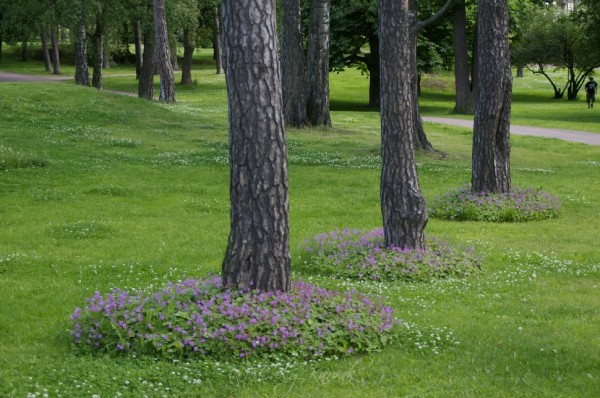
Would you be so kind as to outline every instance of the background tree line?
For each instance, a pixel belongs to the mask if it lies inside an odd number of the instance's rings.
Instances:
[[[34,56],[42,58],[47,71],[59,75],[61,55],[77,66],[76,80],[78,84],[102,88],[102,70],[115,63],[122,64],[135,63],[140,97],[152,98],[152,76],[162,71],[163,80],[169,80],[168,58],[173,69],[182,71],[181,84],[191,84],[192,55],[195,48],[214,46],[216,54],[215,59],[220,62],[219,27],[219,0],[158,0],[157,5],[164,3],[165,38],[155,39],[155,0],[73,0],[28,0],[20,1],[0,0],[0,41],[19,46],[24,60],[33,55],[31,43],[36,43]],[[329,125],[327,71],[341,71],[347,67],[358,67],[369,79],[369,107],[379,107],[379,32],[376,0],[280,0],[277,5],[282,16],[279,26],[284,79],[284,100],[286,120],[289,125]],[[509,0],[509,16],[512,64],[546,76],[556,98],[575,99],[587,76],[600,64],[599,7],[594,0],[585,0],[571,13],[560,13],[547,0]],[[412,18],[415,74],[414,89],[417,96],[420,90],[420,75],[440,68],[455,71],[456,85],[456,113],[473,113],[475,81],[473,77],[477,12],[476,0],[440,0],[418,3],[410,0]],[[419,148],[432,149],[421,131],[415,143]],[[551,72],[557,68],[565,69],[565,79],[557,79]],[[298,87],[294,88],[285,80],[288,75],[293,75]],[[160,64],[156,44],[163,46],[164,55]],[[174,100],[174,94],[161,93],[161,99]],[[161,92],[174,90],[171,81],[169,88],[161,86]],[[144,49],[146,49],[146,74],[142,71],[144,63]],[[183,56],[178,58],[178,48],[183,50]],[[74,44],[70,48],[59,43]],[[93,70],[90,80],[88,66]],[[223,67],[218,61],[217,72]]]

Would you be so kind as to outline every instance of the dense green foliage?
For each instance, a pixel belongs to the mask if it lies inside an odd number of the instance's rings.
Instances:
[[[338,228],[371,230],[382,225],[379,204],[379,171],[371,160],[379,154],[379,114],[366,108],[367,80],[355,69],[331,75],[333,129],[290,130],[286,133],[298,158],[290,166],[291,240],[295,278],[328,289],[383,295],[403,322],[395,344],[379,352],[302,365],[277,356],[268,361],[250,359],[243,364],[142,356],[74,354],[69,333],[71,312],[97,291],[107,294],[114,288],[133,292],[140,288],[158,291],[171,281],[203,278],[220,270],[229,224],[227,164],[220,157],[227,143],[227,119],[223,76],[215,76],[208,51],[195,61],[194,86],[178,88],[178,105],[167,105],[115,94],[107,90],[137,91],[132,70],[115,70],[105,76],[105,92],[63,83],[0,83],[0,154],[7,162],[0,174],[0,396],[79,396],[268,397],[393,397],[401,395],[487,397],[526,396],[550,397],[599,396],[600,348],[596,333],[600,328],[600,252],[597,245],[600,221],[600,148],[535,137],[511,137],[513,184],[548,191],[562,199],[559,218],[529,223],[459,222],[430,219],[426,232],[457,246],[473,246],[485,258],[476,276],[407,283],[340,279],[299,273],[304,239]],[[600,114],[578,101],[554,101],[549,97],[544,79],[527,73],[525,79],[516,79],[512,123],[599,132]],[[418,154],[418,171],[423,193],[429,201],[469,181],[471,130],[426,123],[425,128],[434,146],[446,156]],[[453,107],[452,79],[449,74],[424,76],[421,108],[426,115],[448,115]],[[1,67],[43,73],[43,65],[11,60],[5,52]]]
[[[149,355],[164,358],[206,358],[217,361],[232,361],[258,357],[269,361],[273,356],[290,360],[308,361],[379,350],[392,342],[394,338],[393,327],[401,322],[394,317],[394,310],[385,304],[381,298],[353,292],[342,292],[323,289],[302,281],[294,282],[289,292],[236,291],[223,288],[220,276],[215,275],[202,279],[192,279],[168,284],[158,291],[142,291],[130,292],[116,289],[104,295],[99,292],[87,300],[85,308],[76,308],[71,316],[72,326],[70,332],[74,345],[83,352],[126,353],[130,355]]]

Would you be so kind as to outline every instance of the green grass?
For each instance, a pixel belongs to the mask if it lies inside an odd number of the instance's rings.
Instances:
[[[177,87],[178,104],[172,106],[75,86],[69,83],[27,84],[0,83],[0,215],[0,396],[112,397],[166,396],[183,397],[401,397],[591,397],[600,395],[600,251],[597,246],[600,235],[600,148],[533,137],[512,137],[512,180],[516,186],[539,188],[562,198],[560,218],[548,221],[503,224],[430,220],[426,232],[448,241],[475,246],[485,257],[482,274],[471,279],[404,284],[350,283],[317,276],[302,276],[325,287],[352,288],[386,295],[401,318],[429,331],[378,353],[286,369],[286,363],[238,368],[227,365],[157,359],[75,355],[66,335],[69,313],[97,290],[159,286],[167,281],[219,272],[229,229],[228,168],[222,156],[226,153],[227,125],[224,78],[203,65],[193,71],[198,84],[188,88]],[[367,80],[354,70],[331,77],[333,130],[290,130],[290,216],[293,262],[299,261],[303,239],[338,227],[369,228],[380,226],[379,172],[368,160],[379,153],[379,114],[365,107]],[[469,130],[427,123],[425,129],[434,146],[448,154],[443,158],[418,153],[418,169],[423,192],[428,200],[470,181],[471,134]],[[529,75],[516,81],[512,123],[571,128],[599,133],[600,112],[586,109],[584,102],[553,101],[539,78]],[[453,98],[448,75],[427,76],[438,83],[423,86],[422,108],[426,115],[450,114]],[[131,77],[106,77],[107,89],[136,91]],[[442,347],[436,355],[428,346],[449,331],[458,343]]]

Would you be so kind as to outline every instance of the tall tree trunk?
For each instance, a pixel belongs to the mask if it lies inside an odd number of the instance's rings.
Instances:
[[[42,53],[46,72],[51,72],[52,70],[50,55],[48,45],[48,41],[46,31],[44,27],[42,30],[41,28],[40,36],[42,48]]]
[[[136,79],[140,78],[143,63],[142,44],[141,23],[138,19],[134,23],[134,36],[135,48],[136,70]]]
[[[307,121],[307,104],[305,86],[305,72],[304,51],[301,21],[300,0],[284,0],[283,11],[281,54],[284,113],[286,126],[295,127],[302,127],[306,125]]]
[[[309,20],[308,41],[308,58],[307,62],[308,66],[307,73],[308,86],[307,101],[307,115],[309,124],[313,126],[331,126],[331,122],[329,110],[329,42],[330,20],[330,0],[311,0]]]
[[[153,100],[153,82],[155,65],[154,44],[154,36],[153,29],[148,29],[144,35],[143,58],[138,85],[138,97]]]
[[[156,60],[160,77],[160,89],[159,100],[171,103],[175,101],[175,92],[174,75],[171,60],[171,54],[168,37],[168,33],[166,19],[165,0],[154,0],[154,18],[155,40],[155,52]]]
[[[257,289],[263,291],[288,291],[291,283],[291,263],[289,245],[289,211],[287,161],[283,113],[281,78],[276,39],[276,9],[274,0],[255,1],[235,0],[224,0],[222,4],[224,51],[229,109],[230,195],[231,203],[231,226],[227,249],[222,269],[223,282],[225,286],[238,289]]]
[[[104,53],[104,26],[98,19],[96,22],[95,31],[92,37],[93,47],[94,47],[93,60],[93,68],[92,85],[94,88],[101,89],[103,88],[103,75]]]
[[[192,68],[192,58],[194,50],[194,45],[190,39],[190,32],[189,28],[185,28],[183,32],[183,40],[184,52],[182,68],[182,72],[181,85],[189,85],[193,84],[191,72]]]
[[[508,32],[508,0],[478,0],[478,25],[477,36],[479,53],[478,72],[479,89],[475,112],[472,160],[472,192],[485,192],[508,193],[511,187],[510,172],[510,121],[512,82],[510,63]]]
[[[385,240],[387,247],[411,248],[420,249],[425,247],[424,229],[427,223],[427,216],[424,198],[420,191],[416,171],[416,162],[414,157],[413,144],[415,124],[414,104],[413,69],[411,58],[412,44],[409,32],[409,0],[379,0],[379,30],[381,69],[381,130],[382,142],[381,203]]]
[[[60,66],[60,56],[58,36],[59,31],[59,27],[52,27],[50,31],[50,36],[52,49],[52,53],[53,75],[61,75]]]
[[[453,45],[455,57],[454,67],[456,97],[455,95],[455,105],[454,112],[460,114],[474,114],[474,94],[470,74],[466,27],[466,13],[464,1],[459,1],[453,9],[452,17],[453,19]]]
[[[222,74],[223,72],[221,44],[221,39],[220,18],[218,10],[218,7],[214,7],[214,21],[213,42],[214,58],[216,65],[216,74]]]
[[[87,31],[86,26],[80,17],[80,22],[77,33],[77,38],[75,44],[75,64],[76,68],[75,77],[75,81],[77,85],[90,86],[89,77],[89,71],[87,55]]]

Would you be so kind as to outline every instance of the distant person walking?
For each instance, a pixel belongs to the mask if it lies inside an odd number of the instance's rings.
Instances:
[[[597,87],[598,85],[590,75],[589,80],[585,85],[586,95],[586,100],[588,107],[589,108],[593,108],[593,107],[595,100],[595,96],[597,92]]]

